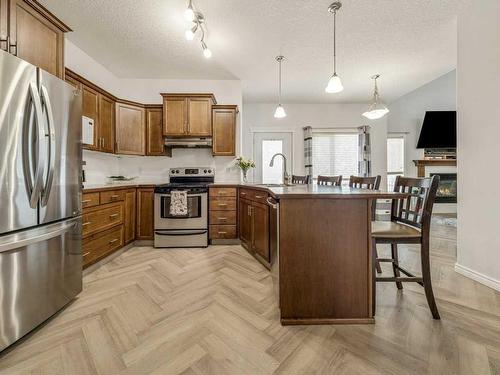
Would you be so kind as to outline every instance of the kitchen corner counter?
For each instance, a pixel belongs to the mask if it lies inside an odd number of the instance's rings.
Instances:
[[[83,193],[89,193],[99,191],[114,190],[118,190],[130,188],[141,188],[154,187],[164,182],[136,181],[128,181],[126,182],[113,183],[91,184],[84,184],[83,189]]]

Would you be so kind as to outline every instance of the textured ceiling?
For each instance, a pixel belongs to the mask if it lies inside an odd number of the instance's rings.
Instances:
[[[325,94],[324,89],[332,69],[332,17],[326,10],[331,0],[194,0],[195,6],[205,14],[208,29],[207,42],[213,53],[212,59],[206,60],[202,55],[199,43],[185,41],[184,35],[187,25],[182,16],[186,0],[41,0],[43,4],[58,16],[75,31],[67,37],[120,78],[241,79],[245,101],[262,102],[275,100],[277,81],[276,55],[283,54],[286,58],[283,67],[283,102],[367,102],[372,86],[370,76],[379,72],[382,76],[379,82],[382,97],[389,102],[455,68],[456,64],[456,16],[460,0],[345,0],[338,16],[338,72],[344,82],[345,91],[339,94]]]

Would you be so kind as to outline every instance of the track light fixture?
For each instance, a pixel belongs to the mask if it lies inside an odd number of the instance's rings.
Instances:
[[[189,41],[193,41],[198,31],[202,34],[200,40],[204,57],[208,59],[212,57],[212,52],[208,47],[205,41],[205,25],[204,27],[205,20],[204,15],[200,12],[195,10],[193,4],[193,0],[189,0],[187,8],[184,13],[184,16],[188,21],[194,23],[189,29],[185,31],[185,38]]]

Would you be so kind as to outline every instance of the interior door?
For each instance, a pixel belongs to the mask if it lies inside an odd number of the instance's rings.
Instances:
[[[46,141],[43,148],[47,161],[47,165],[40,205],[40,223],[47,223],[75,216],[81,212],[81,198],[80,193],[82,184],[81,177],[82,160],[81,141],[81,101],[79,97],[80,93],[74,90],[72,86],[59,78],[40,70],[40,91],[42,102],[42,109],[47,125]]]
[[[3,51],[0,51],[0,192],[1,211],[0,218],[0,234],[37,225],[37,203],[38,199],[36,189],[41,189],[41,178],[37,180],[38,144],[37,130],[43,123],[40,100],[38,93],[35,67]]]
[[[287,159],[287,170],[291,176],[293,169],[292,138],[292,132],[255,132],[253,139],[253,153],[256,166],[254,173],[254,183],[283,183],[283,157],[276,157],[273,168],[269,166],[272,156],[277,153],[281,153],[285,155]]]

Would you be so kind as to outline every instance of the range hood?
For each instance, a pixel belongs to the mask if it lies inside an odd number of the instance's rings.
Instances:
[[[212,148],[212,138],[208,137],[185,137],[183,138],[165,138],[165,146],[169,148]]]

